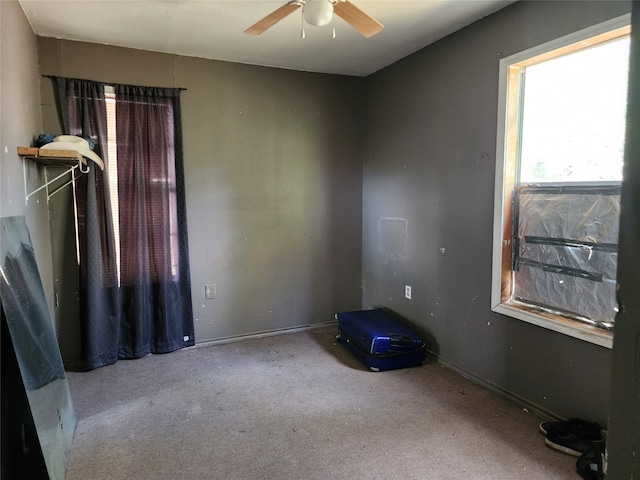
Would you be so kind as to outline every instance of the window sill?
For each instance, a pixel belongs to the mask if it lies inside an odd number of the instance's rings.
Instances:
[[[613,342],[613,332],[609,331],[559,316],[531,310],[520,305],[500,303],[492,308],[493,311],[508,316],[575,338],[600,346],[611,349]]]

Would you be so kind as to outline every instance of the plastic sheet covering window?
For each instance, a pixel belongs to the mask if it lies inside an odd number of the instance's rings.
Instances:
[[[563,185],[559,186],[520,186],[516,188],[514,199],[514,224],[513,263],[514,278],[513,299],[539,309],[611,330],[618,307],[616,296],[617,249],[620,206],[620,185],[592,186]]]

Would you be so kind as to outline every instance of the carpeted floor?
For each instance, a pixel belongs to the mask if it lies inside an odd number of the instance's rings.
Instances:
[[[285,480],[464,479],[579,479],[575,469],[576,458],[547,448],[537,426],[542,419],[430,360],[423,367],[376,373],[368,371],[335,340],[337,329],[331,326],[313,330],[205,347],[195,347],[164,355],[150,355],[140,360],[124,361],[86,373],[69,372],[68,377],[78,422],[68,467],[66,480],[135,479]]]

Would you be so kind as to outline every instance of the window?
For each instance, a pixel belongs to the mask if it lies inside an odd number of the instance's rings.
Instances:
[[[500,73],[492,291],[492,307],[494,311],[604,346],[611,347],[617,303],[615,298],[620,184],[622,179],[629,52],[630,16],[624,16],[501,60]]]
[[[120,284],[120,234],[119,213],[118,190],[117,149],[116,132],[116,101],[114,89],[110,86],[105,86],[105,99],[107,118],[107,144],[109,163],[109,167],[107,171],[109,179],[111,209],[114,232],[114,236],[118,284]]]
[[[148,232],[149,240],[153,247],[150,251],[149,260],[154,278],[177,280],[179,275],[178,262],[178,233],[175,162],[172,139],[166,155],[157,154],[158,159],[149,170],[155,174],[149,176],[145,186],[146,195],[148,199],[146,208],[150,226]],[[139,267],[138,259],[125,261],[125,269],[122,265],[124,257],[121,253],[121,219],[120,196],[123,190],[130,191],[141,188],[130,184],[119,177],[118,169],[117,102],[115,90],[112,86],[105,86],[105,98],[107,117],[107,141],[109,164],[108,170],[110,190],[110,198],[114,231],[116,262],[119,283],[130,283]],[[153,107],[166,111],[162,131],[168,132],[167,138],[173,139],[173,110],[170,102],[157,100]],[[128,199],[131,195],[124,194]]]

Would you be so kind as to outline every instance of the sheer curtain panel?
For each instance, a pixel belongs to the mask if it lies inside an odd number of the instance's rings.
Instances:
[[[90,139],[95,143],[94,150],[105,162],[105,172],[92,166],[88,174],[80,175],[77,180],[76,199],[79,259],[79,295],[82,363],[87,370],[117,362],[120,338],[120,302],[117,277],[115,248],[109,187],[106,171],[109,167],[109,160],[107,156],[107,125],[104,92],[104,84],[92,81],[63,78],[53,78],[56,84],[63,129],[66,133]]]
[[[180,113],[180,89],[115,85],[118,174],[118,191],[120,234],[121,327],[120,358],[137,358],[150,353],[164,353],[194,344],[194,332],[189,271],[182,152],[182,137]]]

